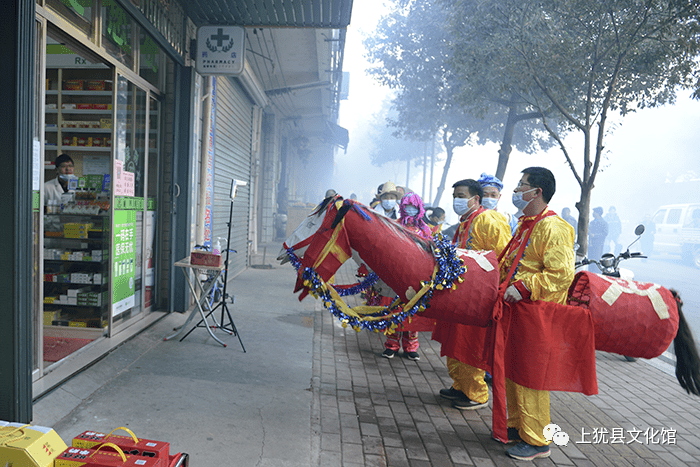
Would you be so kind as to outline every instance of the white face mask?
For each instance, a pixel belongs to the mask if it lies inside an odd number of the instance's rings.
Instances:
[[[381,203],[382,206],[385,211],[389,211],[393,210],[396,205],[396,200],[392,199],[385,199],[387,200],[382,200]]]
[[[419,212],[419,211],[418,207],[411,205],[409,205],[404,208],[407,216],[409,217],[413,217],[417,215]]]
[[[523,195],[532,191],[537,190],[537,188],[533,188],[523,192],[513,192],[512,199],[513,205],[521,211],[523,211],[529,204],[533,200],[527,201],[523,200]]]
[[[457,215],[461,216],[465,214],[470,211],[469,205],[468,204],[470,200],[474,198],[474,196],[468,198],[453,198],[453,207],[454,211]]]
[[[484,208],[488,210],[492,210],[496,208],[498,202],[498,198],[484,198],[482,201],[482,206],[484,206]]]

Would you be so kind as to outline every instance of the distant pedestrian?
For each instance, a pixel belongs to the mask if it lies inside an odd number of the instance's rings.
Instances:
[[[592,260],[600,260],[608,233],[608,227],[607,222],[602,218],[603,211],[603,207],[597,207],[593,209],[593,215],[594,219],[589,223],[588,240],[588,258]]]
[[[571,225],[576,231],[577,227],[577,223],[576,218],[575,218],[571,215],[571,211],[569,207],[566,207],[562,209],[562,215],[561,217]]]
[[[608,212],[604,217],[604,219],[607,223],[608,227],[608,236],[606,241],[604,250],[608,250],[608,243],[613,243],[609,251],[615,255],[617,255],[621,252],[622,244],[618,242],[621,234],[621,222],[616,212],[616,208],[614,206],[610,206]]]

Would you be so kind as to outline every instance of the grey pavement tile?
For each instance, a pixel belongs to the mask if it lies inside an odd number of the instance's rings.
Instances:
[[[403,441],[397,432],[393,433],[383,433],[382,439],[385,449],[392,448],[403,448]]]
[[[455,432],[451,431],[447,432],[448,431],[438,431],[438,435],[439,435],[442,441],[445,446],[462,446],[463,441]]]
[[[459,446],[448,446],[447,448],[450,458],[454,463],[458,464],[469,465],[473,465],[472,459],[477,452],[469,452],[466,448]]]
[[[340,452],[328,451],[322,451],[320,455],[320,465],[327,467],[342,467],[342,460]]]
[[[365,437],[369,436],[372,437],[376,437],[380,436],[379,425],[370,423],[360,423],[360,430],[364,438]]]
[[[386,456],[382,454],[382,455],[365,454],[365,467],[389,467],[387,463]]]
[[[494,464],[493,460],[489,458],[475,457],[473,459],[472,457],[473,465],[476,467],[493,467],[497,464]]]
[[[357,416],[354,414],[344,414],[340,413],[340,421],[341,429],[350,428],[359,430],[359,422]]]
[[[350,461],[348,462],[364,463],[364,457],[362,444],[343,443],[342,448],[342,456],[343,462]]]
[[[369,409],[370,410],[358,410],[358,419],[362,425],[362,423],[377,424],[377,417],[373,410]]]
[[[550,458],[554,463],[556,465],[560,465],[564,466],[569,465],[574,465],[573,461],[566,455],[562,449],[552,447],[550,450]]]
[[[660,453],[658,457],[666,463],[662,465],[667,465],[673,467],[684,467],[688,466],[688,464],[672,454],[667,452],[668,453]]]
[[[388,433],[398,433],[399,431],[398,425],[394,417],[380,417],[377,421],[381,431],[385,436],[387,432]]]
[[[470,457],[488,457],[488,453],[484,446],[480,442],[468,441],[463,442],[464,449]],[[497,444],[493,444],[493,449],[497,448]],[[457,447],[457,451],[459,451],[460,447]],[[452,449],[449,446],[448,449]],[[496,443],[495,441],[492,443]]]
[[[409,459],[422,460],[428,461],[429,459],[428,455],[424,447],[420,441],[413,443],[405,443],[406,449],[406,454]]]
[[[363,435],[362,439],[362,443],[363,449],[365,456],[370,455],[375,455],[384,456],[384,446],[383,442],[382,437],[378,435],[374,436],[367,436]]]
[[[598,466],[590,460],[586,459],[574,459],[574,465],[577,467],[604,467],[602,466]]]
[[[387,465],[394,467],[409,467],[408,458],[405,451],[402,447],[386,447],[387,459]]]
[[[410,459],[409,457],[409,465],[412,467],[432,467],[431,463],[429,460],[417,459]]]
[[[340,414],[348,414],[357,415],[357,411],[356,406],[354,402],[348,402],[338,402],[337,407],[338,405],[338,410]]]
[[[342,427],[341,432],[341,444],[343,445],[347,443],[356,444],[361,444],[362,437],[359,428]]]
[[[325,433],[321,433],[321,449],[324,451],[330,451],[341,452],[341,439],[339,434]]]

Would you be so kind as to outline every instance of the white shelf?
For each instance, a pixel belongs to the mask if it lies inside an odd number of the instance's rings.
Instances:
[[[72,114],[95,115],[101,115],[112,116],[112,110],[106,110],[84,109],[60,109],[62,114]],[[59,114],[59,109],[45,109],[45,114]]]
[[[64,90],[60,91],[54,90],[47,90],[45,95],[56,95],[60,94],[68,96],[112,96],[113,92],[111,91],[100,91],[78,90]]]
[[[45,145],[45,150],[59,150],[57,149],[70,151],[93,152],[110,152],[112,149],[112,147],[106,147],[84,146],[60,146],[60,148],[56,145]]]
[[[113,129],[107,128],[81,128],[65,127],[60,129],[62,133],[106,133],[111,134]],[[45,132],[50,133],[54,133],[58,132],[58,127],[50,127],[45,129]]]

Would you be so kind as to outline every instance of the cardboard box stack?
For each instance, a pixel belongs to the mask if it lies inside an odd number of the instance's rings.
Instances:
[[[30,467],[54,467],[54,461],[62,451],[66,450],[66,445],[54,430],[46,427],[26,425],[18,423],[11,423],[0,420],[0,465]]]

